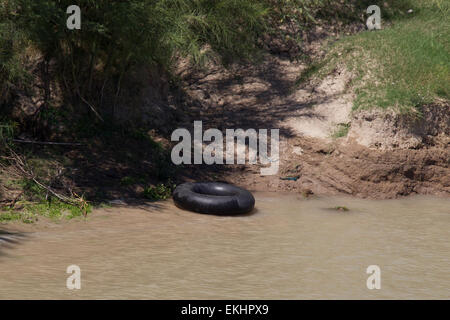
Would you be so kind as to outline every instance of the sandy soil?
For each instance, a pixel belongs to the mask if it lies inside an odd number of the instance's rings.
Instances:
[[[351,113],[353,94],[346,87],[352,75],[339,69],[318,84],[299,87],[294,83],[306,65],[270,55],[257,67],[247,66],[228,70],[212,65],[203,71],[193,70],[185,66],[180,67],[179,74],[192,105],[190,116],[183,125],[191,128],[194,120],[202,120],[204,129],[217,128],[223,131],[227,128],[280,129],[280,169],[277,175],[261,176],[257,165],[233,166],[210,178],[220,177],[224,180],[247,187],[252,190],[286,190],[310,194],[346,194],[360,197],[379,198],[391,198],[412,194],[428,194],[450,196],[450,170],[449,166],[450,152],[449,125],[450,105],[441,104],[438,108],[425,108],[425,117],[417,123],[404,120],[401,115],[371,111]],[[352,124],[347,137],[337,138],[332,137],[339,124]],[[211,169],[194,167],[194,177],[198,178],[200,173]]]

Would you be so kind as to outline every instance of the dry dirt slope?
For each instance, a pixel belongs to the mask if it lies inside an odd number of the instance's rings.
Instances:
[[[351,75],[344,71],[337,71],[323,80],[320,84],[300,87],[295,87],[295,81],[306,65],[272,56],[268,56],[259,67],[248,66],[227,70],[211,65],[205,72],[193,71],[186,67],[180,67],[179,74],[193,106],[191,115],[184,125],[189,128],[194,120],[202,120],[205,128],[220,128],[223,132],[226,128],[261,129],[280,128],[280,170],[276,176],[261,176],[258,166],[237,166],[223,175],[224,179],[255,190],[289,190],[310,194],[343,194],[374,198],[390,198],[417,193],[450,196],[450,139],[449,124],[450,106],[444,103],[426,108],[423,120],[413,121],[389,112],[367,111],[359,113],[351,113],[353,94],[346,89]],[[351,124],[348,136],[338,138],[331,137],[339,124]],[[290,180],[283,180],[287,177],[295,178]]]

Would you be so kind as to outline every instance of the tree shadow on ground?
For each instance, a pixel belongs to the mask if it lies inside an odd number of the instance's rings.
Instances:
[[[72,119],[73,132],[68,132],[67,137],[83,145],[51,146],[34,144],[23,146],[23,151],[47,163],[58,162],[63,170],[63,178],[51,185],[58,190],[70,190],[94,203],[135,199],[142,199],[146,189],[161,183],[170,184],[178,184],[188,180],[197,181],[227,180],[229,175],[245,169],[246,165],[173,165],[170,155],[171,149],[174,144],[170,142],[170,133],[178,127],[187,129],[192,132],[194,120],[203,120],[203,131],[212,128],[217,128],[225,134],[226,129],[279,129],[280,140],[295,137],[296,133],[284,123],[286,119],[298,116],[305,117],[315,117],[312,111],[307,112],[315,103],[323,103],[332,97],[318,98],[307,102],[298,100],[292,92],[297,76],[296,70],[286,77],[285,64],[269,62],[258,66],[246,66],[240,69],[225,73],[220,68],[209,73],[206,77],[196,76],[183,80],[185,84],[180,99],[184,104],[186,117],[177,122],[167,124],[163,138],[169,142],[164,145],[156,142],[146,133],[159,128],[142,128],[138,130],[126,125],[104,124],[90,120],[80,126],[83,119]],[[125,201],[130,206],[143,206],[141,201]],[[195,90],[203,92],[206,95],[189,94]],[[208,99],[208,95],[218,99]],[[298,115],[299,110],[303,110],[302,114]],[[40,171],[48,170],[45,166]]]
[[[288,124],[288,120],[304,118],[310,118],[323,119],[322,115],[315,113],[312,107],[318,104],[325,104],[336,98],[339,94],[316,94],[314,86],[298,91],[297,79],[303,68],[301,64],[292,64],[286,60],[271,57],[259,65],[250,65],[228,70],[216,66],[206,71],[186,71],[181,78],[185,88],[185,100],[189,102],[189,116],[181,126],[190,131],[192,137],[194,121],[202,121],[202,127],[203,131],[213,128],[220,130],[225,138],[227,129],[255,129],[258,133],[258,129],[267,129],[270,134],[270,129],[279,129],[280,142],[299,137],[298,133]],[[180,180],[210,181],[220,179],[226,180],[231,173],[238,174],[242,171],[250,169],[248,165],[186,165],[181,172]]]

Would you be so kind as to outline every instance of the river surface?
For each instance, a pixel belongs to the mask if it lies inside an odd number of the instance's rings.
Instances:
[[[297,195],[276,193],[255,193],[257,209],[253,214],[236,217],[221,217],[196,214],[180,210],[169,201],[142,206],[117,207],[97,210],[86,220],[56,223],[40,222],[31,226],[15,225],[0,226],[0,230],[22,230],[24,235],[6,235],[18,241],[7,245],[5,241],[0,243],[0,298],[45,299],[129,299],[392,299],[397,298],[450,299],[450,199],[422,197],[377,201],[348,198],[318,198],[305,200]],[[68,265],[78,265],[81,270],[81,290],[69,290],[66,286]],[[381,289],[368,290],[366,282],[369,276],[366,272],[370,265],[380,266]],[[337,206],[349,207],[349,212],[330,210]]]

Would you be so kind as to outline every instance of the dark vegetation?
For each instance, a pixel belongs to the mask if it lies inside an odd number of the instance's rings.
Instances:
[[[82,10],[82,30],[70,30],[66,29],[66,8],[74,2],[67,0],[48,1],[0,0],[0,204],[3,208],[0,220],[20,219],[31,222],[36,212],[52,217],[60,216],[62,210],[70,211],[69,217],[84,215],[90,210],[90,204],[123,197],[142,197],[155,200],[168,198],[180,171],[171,164],[168,145],[158,138],[167,135],[185,113],[186,104],[172,69],[181,58],[187,59],[196,66],[211,60],[225,65],[253,61],[266,52],[276,53],[280,42],[294,48],[294,58],[305,58],[300,35],[316,25],[344,25],[365,20],[365,10],[370,4],[386,5],[385,19],[407,9],[410,1],[265,0],[133,0],[129,1],[87,0],[77,2]],[[150,83],[156,94],[153,103],[166,105],[176,116],[164,122],[143,121],[143,116],[128,106],[142,102],[136,98]]]

